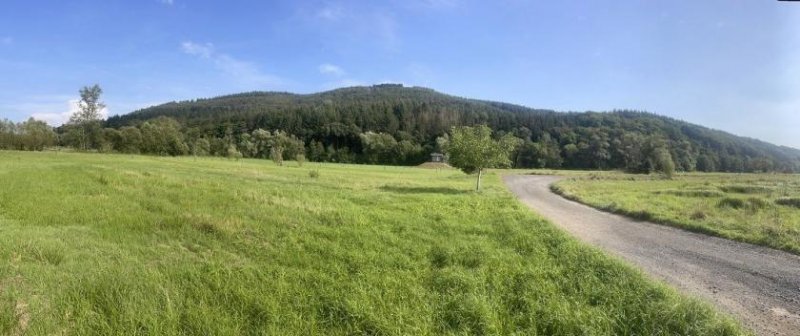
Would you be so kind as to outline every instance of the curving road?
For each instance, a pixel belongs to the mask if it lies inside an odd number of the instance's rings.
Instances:
[[[610,252],[639,267],[647,273],[676,287],[685,293],[701,297],[736,316],[760,335],[800,335],[800,257],[776,250],[704,235],[652,223],[632,220],[624,217],[604,212],[563,198],[551,192],[549,186],[561,177],[510,175],[502,178],[507,186],[525,204],[560,227],[582,240]]]

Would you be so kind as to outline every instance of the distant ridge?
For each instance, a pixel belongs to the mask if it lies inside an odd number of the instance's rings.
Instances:
[[[667,144],[679,170],[728,171],[732,172],[763,171],[800,172],[800,150],[739,136],[647,112],[624,110],[605,112],[557,112],[552,110],[531,108],[514,104],[457,97],[421,87],[405,87],[400,84],[381,84],[372,86],[351,87],[310,94],[296,94],[285,92],[248,92],[210,98],[168,103],[109,118],[105,126],[115,128],[138,124],[151,119],[164,116],[176,119],[184,127],[188,138],[210,138],[233,137],[258,129],[281,130],[297,136],[307,144],[335,151],[346,150],[349,154],[340,158],[349,162],[360,162],[359,154],[363,152],[360,134],[367,132],[388,133],[398,141],[404,140],[421,146],[427,153],[435,150],[437,137],[446,133],[451,126],[486,124],[500,134],[511,133],[538,146],[530,145],[528,158],[516,158],[525,166],[594,169],[622,168],[626,149],[635,143],[637,138],[657,138]],[[403,164],[418,164],[425,160],[424,153]]]

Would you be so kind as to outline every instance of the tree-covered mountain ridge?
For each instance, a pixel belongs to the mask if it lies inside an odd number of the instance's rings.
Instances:
[[[521,140],[513,161],[516,167],[529,167],[648,170],[652,168],[648,153],[663,146],[668,149],[678,170],[725,171],[737,172],[754,171],[800,172],[800,150],[741,136],[642,111],[618,110],[607,112],[560,112],[492,101],[464,98],[440,93],[428,88],[382,84],[371,86],[351,87],[310,94],[296,94],[285,92],[250,92],[210,98],[168,103],[109,118],[105,127],[137,126],[159,117],[169,117],[178,121],[190,147],[195,140],[205,139],[220,151],[230,144],[238,145],[243,135],[259,129],[284,132],[295,136],[305,144],[310,160],[322,161],[412,164],[424,161],[428,153],[440,150],[436,140],[449,132],[452,126],[487,125],[493,129],[497,137],[512,133]],[[385,146],[406,147],[389,149]]]

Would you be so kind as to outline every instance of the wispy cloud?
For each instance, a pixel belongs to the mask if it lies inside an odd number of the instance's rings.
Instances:
[[[344,12],[342,8],[338,5],[328,4],[316,12],[316,17],[320,19],[331,21],[338,21],[344,17]]]
[[[396,51],[400,43],[398,24],[393,9],[385,6],[373,5],[356,6],[340,3],[329,3],[319,7],[303,7],[298,17],[304,22],[313,26],[321,32],[331,44],[335,44],[340,48],[351,48],[346,45],[353,43],[363,44],[361,43],[377,44],[380,48],[390,51]]]
[[[332,89],[344,87],[360,86],[367,85],[364,81],[356,79],[350,78],[343,78],[348,74],[345,70],[338,66],[333,64],[327,63],[319,65],[318,69],[321,74],[333,77],[340,78],[337,80],[325,83],[322,86],[323,89]]]
[[[214,51],[214,47],[212,43],[200,44],[189,41],[186,41],[181,44],[182,51],[188,54],[198,56],[205,58],[210,58]]]
[[[320,73],[327,75],[339,76],[343,76],[347,73],[340,67],[332,64],[326,63],[325,64],[321,64],[318,68]]]
[[[426,6],[432,8],[452,8],[456,7],[460,5],[460,0],[420,0],[416,1],[423,6]]]
[[[162,4],[171,5],[173,5],[174,4],[174,0],[159,0]]]
[[[189,41],[181,43],[181,49],[184,53],[210,61],[218,69],[228,76],[246,86],[274,86],[283,85],[284,81],[277,76],[265,73],[254,63],[241,60],[224,53],[217,52],[213,44],[209,43],[202,44]]]

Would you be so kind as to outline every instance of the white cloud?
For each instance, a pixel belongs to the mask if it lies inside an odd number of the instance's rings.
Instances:
[[[186,41],[181,44],[182,51],[188,54],[198,56],[205,58],[210,58],[214,51],[214,46],[210,43],[202,44],[198,44],[190,41]]]
[[[58,102],[53,99],[65,99],[60,95],[49,97],[39,97],[43,100],[23,104],[16,106],[17,109],[27,111],[34,111],[29,115],[35,119],[44,121],[53,126],[59,126],[67,123],[72,115],[79,111],[79,98]],[[108,108],[104,108],[100,112],[101,119],[106,119],[109,114]]]
[[[215,66],[218,69],[228,76],[238,81],[243,85],[248,86],[281,85],[285,83],[283,80],[276,76],[262,72],[256,63],[240,60],[227,54],[217,52],[213,44],[209,43],[201,44],[189,41],[181,43],[181,49],[184,53],[198,57],[202,59],[210,60]]]
[[[174,4],[174,0],[160,0],[161,3],[168,5],[172,5]]]
[[[326,63],[325,64],[321,64],[318,69],[320,73],[327,75],[342,76],[346,74],[346,72],[340,67],[332,64]]]

